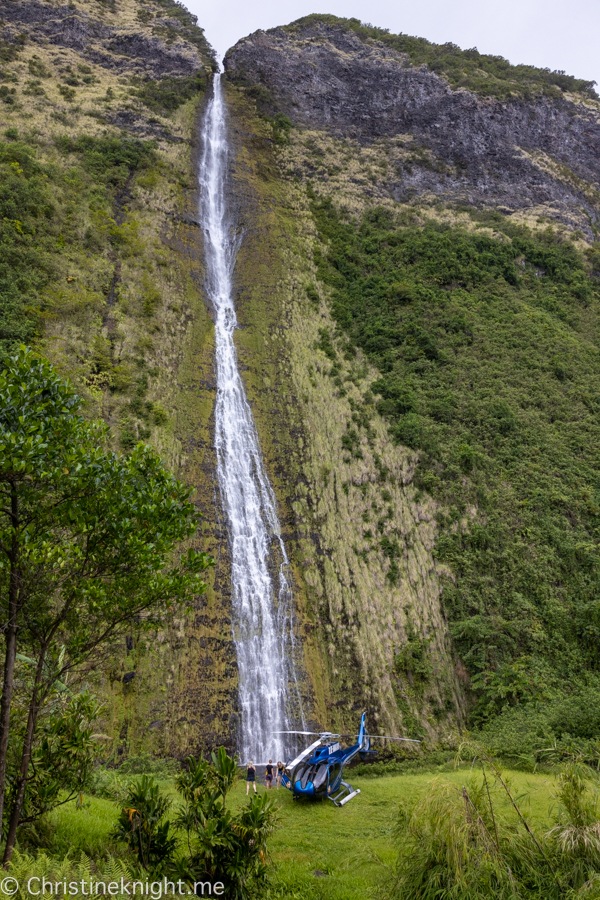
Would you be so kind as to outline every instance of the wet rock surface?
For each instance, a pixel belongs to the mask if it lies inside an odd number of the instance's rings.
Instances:
[[[290,31],[281,28],[257,32],[235,44],[224,61],[229,80],[245,86],[267,113],[282,112],[299,126],[324,130],[365,143],[408,133],[433,154],[437,164],[416,165],[411,173],[403,173],[389,183],[389,192],[399,201],[426,193],[473,205],[491,205],[515,210],[546,205],[548,214],[592,233],[587,220],[598,221],[600,205],[600,105],[594,100],[584,102],[566,95],[560,100],[518,98],[507,102],[480,97],[464,89],[453,91],[444,79],[424,67],[413,68],[408,57],[374,40],[366,42],[344,27],[316,23]]]

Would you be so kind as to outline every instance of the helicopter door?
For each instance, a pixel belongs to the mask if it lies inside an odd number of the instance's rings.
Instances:
[[[329,786],[331,790],[337,787],[337,782],[341,775],[341,764],[338,762],[334,762],[329,768]]]

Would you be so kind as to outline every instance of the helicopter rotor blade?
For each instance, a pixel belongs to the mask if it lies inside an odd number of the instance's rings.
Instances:
[[[322,733],[303,731],[273,731],[272,734],[293,734],[311,736],[311,735],[320,736]]]
[[[418,743],[422,743],[420,740],[410,739],[402,737],[391,736],[377,735],[367,734],[365,735],[372,739],[381,739],[399,741]],[[357,739],[359,735],[342,734],[344,735],[339,735],[339,737],[351,739]]]

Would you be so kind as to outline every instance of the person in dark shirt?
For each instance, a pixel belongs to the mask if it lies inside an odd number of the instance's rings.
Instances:
[[[276,779],[277,789],[279,789],[281,782],[282,777],[284,772],[285,766],[283,762],[279,761],[277,765]]]
[[[257,793],[255,779],[256,773],[256,769],[253,762],[249,761],[247,768],[247,789],[246,793],[249,793],[250,784],[252,784],[255,793]]]
[[[274,767],[270,758],[266,768],[265,776],[266,788],[270,789],[272,785],[273,775],[273,771]]]

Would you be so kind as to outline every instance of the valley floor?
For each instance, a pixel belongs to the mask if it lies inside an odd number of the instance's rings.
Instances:
[[[397,841],[402,839],[402,829],[395,837],[399,814],[427,791],[436,777],[461,787],[480,780],[480,775],[465,766],[460,769],[372,778],[351,776],[350,782],[361,790],[361,795],[340,810],[329,803],[310,804],[294,802],[288,791],[272,789],[271,795],[278,808],[278,827],[270,842],[271,855],[275,867],[271,887],[264,896],[289,900],[367,900],[373,898],[390,873],[396,857]],[[109,836],[117,817],[117,805],[111,801],[92,798],[79,810],[73,804],[53,812],[51,819],[52,844],[46,852],[53,857],[69,856],[75,862],[82,852],[93,860],[110,854],[119,855],[119,846],[113,844]],[[514,796],[519,798],[520,809],[541,833],[551,827],[556,807],[554,796],[555,776],[509,771],[504,773]],[[235,805],[245,802],[245,783],[240,780],[230,795]],[[508,803],[497,795],[498,811],[508,817],[513,814]],[[162,789],[170,790],[173,782],[161,782]]]

